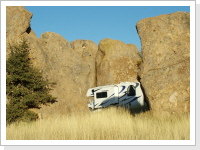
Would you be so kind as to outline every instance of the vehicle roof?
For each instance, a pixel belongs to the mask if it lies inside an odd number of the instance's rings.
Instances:
[[[122,82],[118,84],[109,85],[101,86],[90,88],[91,89],[105,88],[118,86],[121,85],[130,85],[134,83],[140,83],[138,82]]]

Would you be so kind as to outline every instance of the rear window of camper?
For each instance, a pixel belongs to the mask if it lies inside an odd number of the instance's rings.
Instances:
[[[127,93],[128,91],[128,96],[135,96],[136,94],[135,90],[133,86],[134,85],[130,85],[128,88]]]
[[[107,92],[102,92],[100,93],[96,93],[96,97],[99,98],[106,98],[107,96]]]

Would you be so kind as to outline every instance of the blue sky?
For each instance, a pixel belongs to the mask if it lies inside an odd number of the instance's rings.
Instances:
[[[122,41],[127,44],[131,43],[136,45],[140,51],[141,48],[140,39],[137,33],[136,27],[136,23],[140,20],[145,18],[157,16],[163,14],[168,14],[179,11],[190,12],[190,6],[28,6],[30,7],[24,6],[27,10],[33,13],[33,16],[31,20],[31,27],[38,37],[39,38],[42,33],[47,32],[53,32],[57,33],[61,35],[70,42],[77,39],[91,40],[98,44],[100,40],[105,38],[109,38]]]

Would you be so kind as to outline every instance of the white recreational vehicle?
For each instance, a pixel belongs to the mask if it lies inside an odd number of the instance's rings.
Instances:
[[[88,107],[92,110],[100,109],[103,108],[115,105],[116,106],[120,106],[131,109],[131,110],[135,110],[139,111],[143,110],[147,108],[147,105],[145,101],[144,103],[144,96],[139,82],[121,82],[123,83],[112,85],[111,85],[96,87],[88,89],[87,93],[87,97],[93,98],[89,100],[90,102],[88,105]]]

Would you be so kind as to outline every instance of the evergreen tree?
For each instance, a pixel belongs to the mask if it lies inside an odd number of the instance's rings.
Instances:
[[[10,46],[10,48],[11,52],[9,57],[6,62],[6,93],[9,101],[6,107],[6,120],[7,124],[9,124],[13,122],[22,120],[23,121],[29,121],[34,120],[38,118],[37,114],[31,111],[28,110],[31,108],[40,108],[40,105],[43,104],[52,103],[56,102],[56,98],[49,94],[50,88],[51,83],[48,81],[43,79],[42,74],[41,72],[32,66],[29,56],[29,47],[26,41],[21,42],[18,46]]]

